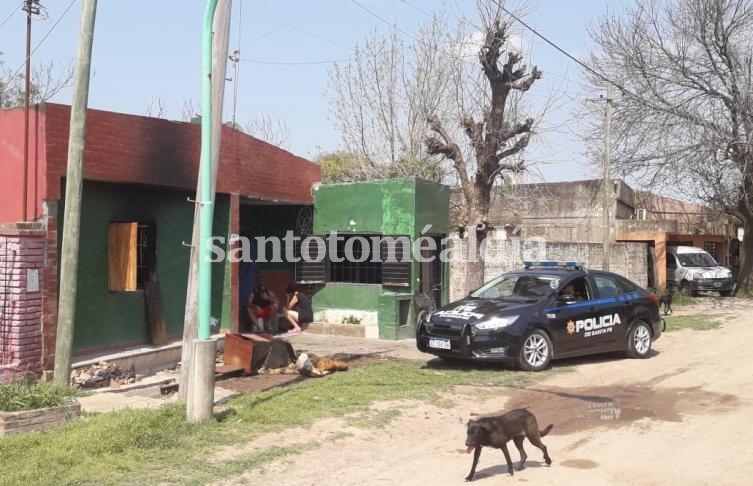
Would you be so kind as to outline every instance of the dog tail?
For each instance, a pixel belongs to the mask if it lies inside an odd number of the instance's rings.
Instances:
[[[540,435],[541,437],[545,437],[553,428],[553,424],[549,424],[549,425],[545,427],[541,432],[540,430]]]

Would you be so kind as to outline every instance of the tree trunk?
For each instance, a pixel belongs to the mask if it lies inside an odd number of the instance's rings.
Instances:
[[[744,233],[740,248],[740,265],[737,277],[736,293],[742,292],[747,293],[753,291],[753,218],[747,217],[743,222]]]
[[[465,283],[466,291],[470,292],[482,286],[485,281],[485,263],[481,254],[481,246],[483,241],[486,237],[487,233],[486,228],[482,231],[478,231],[476,226],[472,224],[467,227],[468,239],[468,259],[466,265],[466,272]]]
[[[487,225],[490,202],[491,187],[480,187],[477,185],[472,193],[474,200],[466,202],[468,206],[469,224],[467,228],[468,238],[468,259],[466,265],[466,290],[469,292],[481,286],[486,281],[485,270],[485,255],[482,254],[482,244],[488,235],[488,229]]]

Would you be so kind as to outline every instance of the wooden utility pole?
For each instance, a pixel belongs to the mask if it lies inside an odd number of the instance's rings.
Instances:
[[[213,102],[212,155],[212,200],[214,203],[218,170],[221,139],[222,115],[230,35],[230,21],[232,5],[232,0],[220,0],[217,5],[213,26],[214,35],[212,77],[213,84],[212,91]],[[180,381],[178,399],[179,403],[185,403],[189,394],[190,382],[190,369],[193,363],[192,341],[197,338],[198,332],[198,256],[199,234],[199,219],[200,209],[198,204],[195,209],[190,258],[189,274],[187,285]],[[197,180],[197,195],[201,184],[201,180]]]
[[[84,149],[91,64],[91,56],[95,23],[97,0],[83,0],[74,77],[73,94],[70,122],[62,244],[60,274],[60,285],[54,373],[54,382],[59,386],[69,386],[71,369],[71,358],[75,318],[80,228]]]
[[[611,178],[611,136],[612,100],[613,89],[611,83],[608,86],[606,102],[603,165],[603,238],[603,270],[608,271],[609,269],[611,244],[610,215],[610,209],[613,204],[613,190]]]

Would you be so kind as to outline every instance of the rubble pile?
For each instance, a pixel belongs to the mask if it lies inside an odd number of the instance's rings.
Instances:
[[[95,365],[72,371],[71,384],[74,388],[87,389],[91,389],[107,387],[116,388],[122,385],[135,383],[137,379],[134,368],[126,370],[121,368],[116,364],[103,361]]]

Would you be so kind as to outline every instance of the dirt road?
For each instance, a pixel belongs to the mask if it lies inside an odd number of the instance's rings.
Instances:
[[[629,360],[614,356],[567,362],[575,370],[554,376],[545,382],[526,390],[463,388],[454,392],[450,409],[423,403],[379,403],[374,410],[398,409],[401,413],[384,429],[359,429],[340,419],[317,422],[313,427],[260,438],[246,448],[246,452],[273,445],[300,446],[301,452],[222,484],[351,485],[442,485],[463,484],[472,458],[464,452],[465,424],[473,413],[489,413],[517,406],[528,406],[538,416],[540,427],[553,422],[554,430],[544,440],[554,461],[551,467],[544,466],[540,452],[527,442],[528,468],[508,477],[501,452],[485,448],[473,484],[592,485],[661,485],[678,484],[741,485],[753,482],[753,320],[753,301],[705,299],[702,305],[679,311],[724,315],[722,328],[706,331],[687,330],[666,334],[655,344],[655,355],[648,360]],[[511,445],[512,460],[517,460],[517,453]]]

